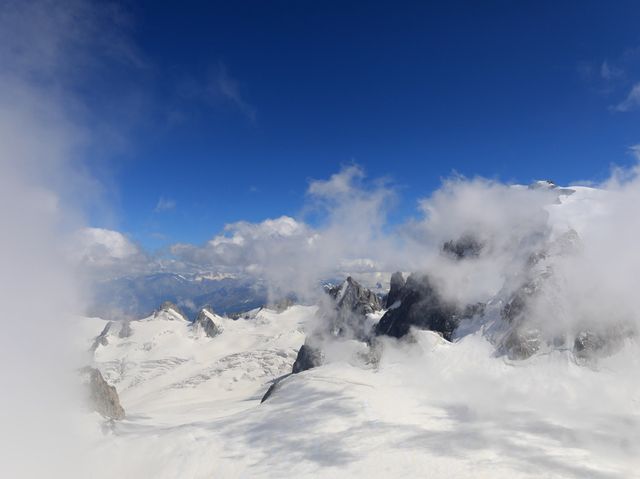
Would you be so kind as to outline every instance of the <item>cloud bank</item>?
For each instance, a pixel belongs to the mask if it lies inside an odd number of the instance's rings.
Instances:
[[[325,180],[313,180],[309,184],[304,212],[298,219],[285,216],[254,223],[241,221],[230,225],[203,245],[175,244],[162,264],[164,270],[204,271],[250,277],[266,281],[274,300],[291,292],[305,300],[316,301],[322,296],[321,281],[350,275],[370,286],[385,285],[392,271],[427,273],[442,296],[463,306],[480,302],[490,304],[485,321],[500,321],[500,305],[531,279],[532,271],[549,278],[530,302],[528,317],[531,326],[547,331],[550,335],[569,336],[587,328],[594,330],[622,324],[635,331],[640,325],[640,301],[635,293],[635,278],[640,268],[640,255],[634,245],[640,234],[640,222],[633,207],[640,201],[640,181],[637,168],[614,171],[610,179],[597,187],[557,187],[544,181],[528,186],[511,185],[487,179],[454,176],[444,181],[439,189],[418,202],[415,218],[399,223],[390,221],[394,202],[399,195],[396,187],[388,181],[367,178],[362,168],[352,164]],[[443,251],[443,244],[470,237],[481,246],[478,255],[461,259]],[[98,250],[117,263],[118,255],[129,254],[127,262],[142,252],[113,243],[110,248],[105,245]],[[158,266],[159,258],[144,263],[151,269]],[[567,247],[563,242],[575,237],[575,243]],[[545,259],[532,269],[536,257]]]
[[[465,301],[480,300],[496,293],[508,278],[519,273],[532,255],[565,231],[575,229],[586,236],[593,235],[588,218],[597,217],[599,210],[621,211],[621,204],[608,204],[621,194],[630,205],[636,200],[629,197],[637,185],[636,172],[631,170],[623,180],[618,174],[595,191],[603,193],[581,209],[568,205],[563,207],[564,214],[555,213],[560,189],[519,187],[481,178],[469,179],[455,176],[445,181],[439,189],[418,203],[415,218],[401,223],[392,223],[389,218],[399,191],[387,181],[367,178],[363,169],[350,165],[326,180],[314,180],[309,184],[304,212],[298,219],[285,216],[254,223],[242,221],[228,225],[204,245],[176,244],[170,248],[170,256],[163,259],[145,257],[143,251],[112,233],[113,245],[91,235],[83,237],[97,241],[97,245],[85,247],[84,261],[96,265],[113,265],[126,258],[126,262],[151,271],[159,266],[184,271],[208,271],[251,276],[267,280],[275,290],[305,293],[317,288],[318,281],[347,274],[361,275],[364,279],[386,281],[388,273],[395,271],[431,271],[451,297],[466,295]],[[481,255],[472,262],[453,261],[441,251],[445,242],[470,235],[486,246]],[[634,226],[637,222],[630,214],[625,224]]]
[[[79,205],[92,203],[99,186],[87,172],[86,154],[94,139],[89,113],[75,92],[89,81],[104,58],[133,62],[135,56],[120,26],[122,21],[118,10],[112,6],[81,1],[9,1],[0,2],[0,222],[3,232],[0,236],[0,299],[4,321],[0,344],[5,360],[0,363],[4,392],[0,408],[3,425],[0,440],[3,456],[0,467],[2,477],[87,477],[77,474],[78,457],[82,455],[82,444],[74,440],[69,413],[81,407],[75,368],[79,359],[72,348],[69,336],[70,320],[82,309],[83,288],[67,250],[74,232],[81,226],[84,212]],[[94,230],[93,240],[99,239],[111,255],[127,254],[127,246],[112,235],[103,236]]]

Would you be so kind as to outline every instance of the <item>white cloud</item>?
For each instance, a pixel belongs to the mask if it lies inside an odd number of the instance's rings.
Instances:
[[[238,81],[231,76],[226,65],[220,62],[217,69],[214,74],[214,78],[209,91],[214,95],[220,94],[234,105],[252,122],[256,122],[256,111],[254,107],[247,102],[241,93]]]
[[[426,272],[443,295],[462,304],[485,302],[520,287],[531,256],[543,250],[558,236],[572,229],[577,231],[583,246],[578,254],[551,262],[555,277],[532,305],[530,321],[550,332],[576,331],[595,322],[626,320],[640,327],[640,303],[635,290],[635,278],[640,270],[640,254],[634,244],[640,235],[640,224],[635,210],[640,190],[639,168],[614,171],[612,178],[598,189],[583,189],[581,195],[570,196],[559,211],[557,190],[509,185],[481,178],[471,179],[456,177],[444,181],[441,187],[418,203],[420,216],[395,227],[390,226],[387,215],[396,193],[389,183],[367,180],[364,170],[356,166],[350,166],[326,180],[312,181],[309,186],[307,212],[314,214],[313,227],[303,220],[285,216],[256,223],[240,222],[231,224],[204,245],[178,244],[170,248],[177,262],[169,264],[139,255],[132,245],[119,236],[101,231],[90,235],[116,264],[133,265],[148,271],[158,267],[249,276],[265,280],[273,294],[293,292],[306,299],[317,299],[320,294],[319,281],[351,274],[370,283],[387,280],[389,273],[396,270]],[[442,252],[443,243],[471,234],[484,245],[481,255],[471,260],[457,261]]]
[[[640,105],[640,83],[636,83],[632,88],[625,100],[624,100],[611,108],[615,111],[622,112],[628,112],[637,109]]]
[[[74,230],[80,226],[86,198],[91,197],[96,182],[84,173],[85,149],[95,138],[86,118],[87,110],[75,93],[80,85],[84,90],[93,86],[84,83],[104,57],[130,55],[129,44],[117,25],[119,21],[115,10],[100,3],[76,0],[66,2],[9,0],[0,2],[0,222],[2,230],[0,237],[0,296],[4,318],[0,348],[9,360],[0,362],[0,375],[8,393],[1,396],[0,410],[11,413],[3,415],[0,443],[3,453],[0,469],[1,477],[43,477],[55,474],[67,477],[86,477],[77,470],[83,444],[74,438],[71,413],[82,409],[76,368],[83,359],[69,342],[70,316],[82,310],[84,293],[81,280],[65,254]],[[115,253],[124,254],[126,248],[106,242]],[[32,461],[34,450],[40,451],[38,461]]]
[[[146,252],[126,235],[117,231],[101,228],[85,227],[78,230],[68,242],[67,255],[79,268],[79,272],[84,279],[91,283],[95,280],[99,281],[124,276],[147,274],[167,270],[174,272],[184,272],[189,269],[182,263],[169,258],[151,255]]]
[[[327,180],[312,181],[309,186],[307,210],[318,218],[319,226],[312,227],[303,221],[286,216],[257,223],[239,222],[226,226],[224,234],[213,237],[208,243],[201,247],[185,244],[174,245],[170,251],[180,260],[191,264],[208,267],[213,270],[254,275],[266,279],[275,291],[295,291],[301,295],[312,294],[317,288],[318,281],[333,275],[342,275],[348,267],[348,273],[361,272],[370,274],[375,263],[371,258],[394,255],[392,245],[382,230],[386,222],[386,214],[395,195],[393,189],[381,182],[366,183],[364,171],[356,166],[349,166]]]
[[[116,231],[100,228],[84,228],[77,233],[77,242],[74,244],[73,253],[79,260],[91,264],[108,264],[114,261],[125,260],[135,256],[141,254],[141,250],[123,234]]]
[[[608,81],[616,79],[624,76],[624,71],[621,69],[610,64],[606,61],[604,61],[601,66],[600,70],[600,74],[603,79]]]
[[[287,254],[294,255],[299,253],[301,248],[309,247],[313,244],[314,232],[307,226],[290,217],[283,216],[275,219],[268,219],[260,223],[239,222],[227,225],[223,234],[216,235],[202,247],[186,244],[176,244],[171,247],[171,252],[182,260],[192,264],[207,266],[219,270],[228,270],[244,273],[264,273],[271,258],[277,258],[279,254]]]
[[[353,193],[356,182],[362,180],[365,176],[363,169],[357,165],[352,165],[342,169],[339,173],[334,174],[327,180],[315,180],[310,183],[308,190],[308,195],[329,200],[333,199],[338,200],[339,197]]]
[[[174,210],[176,207],[176,201],[172,199],[163,197],[160,197],[154,209],[155,212],[161,212]]]

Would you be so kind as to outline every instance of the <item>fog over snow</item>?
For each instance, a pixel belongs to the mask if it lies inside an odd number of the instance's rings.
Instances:
[[[639,167],[613,170],[608,181],[590,185],[514,185],[480,177],[468,178],[453,174],[417,203],[413,219],[397,222],[394,209],[403,188],[356,164],[349,164],[329,177],[309,180],[301,214],[230,223],[204,244],[174,243],[168,250],[151,253],[122,232],[89,224],[89,209],[103,207],[102,185],[87,166],[97,145],[116,148],[76,93],[100,69],[91,53],[98,50],[107,62],[138,63],[119,10],[78,1],[65,2],[50,15],[51,2],[4,2],[0,7],[0,295],[3,317],[1,376],[3,382],[0,475],[13,478],[74,477],[343,477],[640,478],[640,367],[638,274],[640,267]],[[352,276],[366,286],[387,288],[393,271],[427,273],[444,299],[462,307],[478,303],[486,305],[485,315],[469,316],[449,342],[433,331],[413,330],[409,338],[382,337],[368,342],[349,334],[323,344],[326,364],[285,378],[268,401],[259,402],[274,380],[290,373],[300,347],[326,320],[321,311],[328,298],[321,282]],[[300,305],[256,309],[237,320],[208,310],[198,323],[165,309],[125,322],[83,317],[98,280],[167,272],[218,280],[235,276],[265,282],[272,302],[294,293]],[[519,290],[535,255],[543,255],[545,282],[529,305],[526,326],[550,341],[526,359],[512,359],[498,349],[503,302]],[[89,409],[78,369],[95,366],[118,393],[127,417],[112,421]],[[583,331],[624,331],[611,350],[586,360],[556,338],[572,338]],[[477,257],[458,259],[442,252],[445,242],[469,237],[483,247]],[[207,334],[203,325],[210,318],[218,334]],[[74,73],[79,65],[87,69],[86,79]],[[366,317],[378,322],[382,310]],[[173,209],[167,199],[159,209]]]

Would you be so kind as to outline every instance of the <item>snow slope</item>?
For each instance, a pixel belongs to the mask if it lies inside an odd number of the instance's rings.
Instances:
[[[571,346],[547,349],[526,360],[514,361],[498,355],[483,333],[484,324],[473,324],[451,344],[429,331],[416,331],[402,341],[384,337],[372,348],[356,341],[339,340],[323,344],[326,365],[284,378],[266,402],[259,401],[274,379],[288,374],[306,334],[318,320],[315,307],[294,306],[281,313],[261,308],[238,320],[209,315],[223,333],[210,339],[187,322],[166,312],[131,323],[132,335],[121,338],[118,324],[109,330],[106,345],[99,345],[94,354],[95,364],[118,390],[127,418],[116,423],[106,421],[94,413],[83,413],[78,420],[87,445],[80,455],[90,477],[175,478],[390,477],[467,478],[572,478],[619,479],[640,478],[640,346],[637,335],[626,339],[613,355],[575,358]],[[546,207],[553,240],[573,228],[590,246],[591,259],[599,259],[597,246],[608,246],[599,233],[613,203],[606,198],[613,193],[585,187],[572,187],[573,192],[560,190],[558,201]],[[616,262],[609,268],[610,251],[603,249],[605,262],[594,261],[570,278],[598,288],[567,289],[577,294],[551,308],[551,323],[563,307],[578,305],[590,308],[601,325],[614,324],[615,313],[628,310],[602,300],[613,298],[603,284],[616,293],[636,285],[614,281],[621,269]],[[87,348],[106,323],[94,319],[83,327]],[[633,251],[637,235],[627,234],[620,251]],[[612,257],[637,271],[639,265],[619,255]],[[606,222],[604,231],[617,232],[619,224]]]
[[[605,190],[595,188],[580,186],[573,186],[573,187],[561,189],[574,192],[570,194],[560,194],[558,200],[558,204],[554,204],[547,207],[547,211],[549,214],[549,223],[557,234],[561,234],[568,229],[575,229],[579,234],[584,234],[590,223],[607,214],[606,205],[606,197],[612,194]]]
[[[272,379],[289,372],[298,347],[304,342],[304,324],[313,319],[315,308],[294,306],[280,314],[263,309],[252,319],[235,321],[215,316],[213,320],[225,330],[214,339],[195,334],[189,323],[156,317],[132,323],[133,336],[120,340],[114,327],[107,346],[99,346],[94,358],[108,381],[117,387],[128,418],[105,428],[97,414],[86,415],[87,451],[84,457],[94,477],[180,478],[310,477],[551,478],[640,478],[640,385],[637,379],[640,355],[637,343],[631,341],[616,355],[585,366],[577,363],[569,352],[561,351],[517,362],[495,357],[493,347],[481,335],[471,335],[450,344],[432,332],[416,332],[412,343],[386,338],[382,341],[377,364],[362,354],[366,345],[349,341],[334,345],[335,351],[328,351],[329,364],[284,379],[272,397],[260,405],[260,399]]]
[[[164,423],[171,422],[172,407],[179,412],[174,420],[183,421],[182,409],[196,410],[205,404],[211,413],[211,401],[219,405],[214,415],[243,408],[243,400],[253,397],[258,399],[267,382],[289,372],[297,353],[297,348],[305,341],[301,321],[307,314],[299,312],[308,310],[312,314],[314,308],[295,307],[282,314],[266,310],[259,311],[253,319],[232,320],[228,318],[206,313],[223,332],[219,337],[210,338],[169,310],[139,321],[131,322],[132,335],[127,338],[119,338],[117,326],[111,329],[108,337],[109,345],[96,349],[95,360],[107,381],[116,387],[130,417],[144,416],[152,422],[155,411],[161,411]]]

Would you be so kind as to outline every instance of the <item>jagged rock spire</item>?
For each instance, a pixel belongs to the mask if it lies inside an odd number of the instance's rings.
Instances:
[[[90,367],[85,367],[81,372],[88,375],[89,400],[92,408],[97,412],[110,419],[124,419],[125,415],[125,411],[121,404],[115,387],[108,384],[98,369]]]
[[[210,337],[214,337],[219,335],[222,331],[221,327],[215,323],[211,317],[215,315],[213,309],[209,306],[204,306],[201,310],[196,318],[194,322],[194,329],[198,330],[202,330],[206,336]]]

